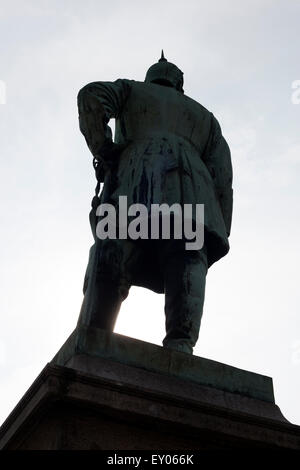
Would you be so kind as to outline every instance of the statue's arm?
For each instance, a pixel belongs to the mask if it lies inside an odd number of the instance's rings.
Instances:
[[[230,150],[228,145],[222,134],[220,126],[216,118],[212,115],[210,138],[203,159],[212,177],[223,216],[228,236],[230,235],[232,217],[233,201],[233,197],[232,182],[233,178],[231,156]]]
[[[112,140],[112,132],[108,124],[110,118],[116,118],[121,112],[130,92],[130,85],[128,80],[119,79],[114,82],[92,82],[85,86],[79,91],[77,99],[78,107],[80,129],[86,140],[88,146],[92,154],[99,162],[100,167],[98,171],[103,167],[105,168],[105,162],[103,158],[106,154],[113,155],[115,151],[112,150],[113,145]],[[99,175],[101,181],[104,175]]]

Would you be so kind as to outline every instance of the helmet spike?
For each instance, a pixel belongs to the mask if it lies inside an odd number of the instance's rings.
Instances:
[[[159,60],[159,62],[167,61],[168,60],[164,57],[164,53],[162,48],[161,57]]]

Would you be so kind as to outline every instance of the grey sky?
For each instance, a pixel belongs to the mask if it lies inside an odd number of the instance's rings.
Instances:
[[[293,422],[300,424],[300,329],[299,306],[300,225],[299,220],[300,192],[300,105],[291,104],[292,82],[300,78],[299,55],[299,1],[266,0],[154,1],[42,1],[0,1],[0,77],[7,85],[7,103],[0,106],[1,218],[1,281],[0,384],[1,388],[0,421],[4,419],[47,362],[52,358],[76,324],[82,299],[82,284],[89,248],[92,241],[88,221],[90,202],[95,184],[90,154],[78,129],[76,98],[78,90],[89,81],[123,78],[143,80],[148,67],[157,60],[163,47],[167,58],[184,70],[185,93],[198,101],[214,113],[231,148],[234,172],[234,211],[230,254],[212,267],[208,275],[206,299],[200,337],[195,354],[273,377],[276,400],[285,416]],[[142,289],[133,288],[121,311],[116,331],[161,345],[164,328],[163,297]]]

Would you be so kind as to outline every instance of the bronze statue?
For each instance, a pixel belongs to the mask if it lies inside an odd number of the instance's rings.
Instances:
[[[191,354],[198,338],[203,307],[207,269],[228,252],[232,212],[232,167],[229,147],[224,139],[218,122],[211,112],[183,93],[183,74],[177,66],[167,61],[162,53],[161,59],[149,68],[144,82],[118,78],[115,82],[93,82],[81,89],[78,95],[80,129],[94,158],[94,165],[98,182],[90,216],[90,221],[95,241],[91,248],[84,284],[84,298],[78,323],[112,331],[122,302],[127,296],[131,285],[142,286],[165,295],[166,336],[163,341],[163,346]],[[98,239],[96,231],[98,217],[96,211],[99,204],[108,203],[117,206],[119,196],[127,196],[128,205],[139,203],[149,207],[153,204],[204,204],[205,215],[204,230],[204,246],[198,250],[185,250],[184,239],[133,240],[129,239]],[[116,118],[115,139],[114,143],[108,123],[111,118]],[[100,197],[98,195],[101,181],[104,185]]]

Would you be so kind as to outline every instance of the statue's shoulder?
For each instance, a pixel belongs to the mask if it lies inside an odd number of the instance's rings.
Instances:
[[[155,87],[156,86],[150,83],[147,83],[143,81],[132,80],[126,79],[122,79],[123,83],[124,82],[133,89],[137,90],[146,91],[147,89]]]
[[[213,119],[214,117],[212,113],[200,103],[187,95],[183,95],[183,97],[186,101],[187,104],[193,107],[198,108],[199,112],[205,116],[207,118]]]
[[[120,89],[126,90],[127,94],[130,95],[131,95],[133,91],[140,89],[143,84],[143,82],[139,82],[135,80],[124,78],[119,78],[113,82],[117,89],[122,88]]]
[[[186,95],[184,95],[185,99],[189,101],[193,106],[197,107],[200,113],[202,113],[202,116],[204,116],[206,120],[209,120],[211,128],[211,131],[217,134],[221,132],[221,128],[218,120],[211,111],[210,111],[206,108],[200,103]]]
[[[159,85],[147,82],[125,79],[119,79],[128,86],[135,97],[147,96],[151,96],[153,95],[158,97],[163,95],[164,97],[168,94],[171,99],[174,99],[174,95],[178,101],[179,105],[182,105],[194,112],[203,116],[207,120],[213,120],[217,121],[212,113],[207,109],[203,105],[192,98],[178,91],[173,88],[167,88],[159,86]]]
[[[142,83],[131,79],[123,78],[119,78],[113,83],[125,86],[130,88],[135,87],[137,83]]]

